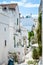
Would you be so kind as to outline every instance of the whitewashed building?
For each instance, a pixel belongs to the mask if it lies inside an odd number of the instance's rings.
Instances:
[[[0,65],[5,62],[6,64],[7,62],[8,57],[6,56],[8,56],[8,52],[14,50],[15,46],[17,46],[18,41],[19,37],[18,39],[18,33],[20,33],[15,31],[18,30],[19,30],[19,9],[17,4],[0,4]]]
[[[22,40],[21,38],[22,42],[23,47],[24,45],[28,46],[28,30],[23,26],[21,26],[21,32],[22,38],[21,36]]]
[[[11,52],[20,52],[22,58],[23,55],[24,57],[24,47],[21,46],[25,45],[23,40],[23,36],[25,38],[26,42],[27,45],[28,43],[28,33],[26,28],[25,30],[25,28],[20,26],[20,22],[19,9],[17,4],[0,4],[0,65],[4,63],[8,63],[8,53]]]
[[[36,31],[38,28],[39,22],[38,24],[38,19],[34,19],[35,25],[33,27],[34,37],[35,39],[33,40],[37,40],[37,32]]]

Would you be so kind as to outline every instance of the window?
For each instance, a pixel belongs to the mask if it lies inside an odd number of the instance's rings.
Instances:
[[[4,31],[6,31],[6,27],[5,26]]]
[[[8,9],[5,7],[2,8],[4,12],[5,11]]]
[[[5,47],[6,45],[6,39],[5,41]]]
[[[17,19],[17,26],[18,24],[18,17]]]
[[[9,8],[9,10],[14,10],[15,11],[17,9],[13,8]]]
[[[14,36],[14,47],[16,47],[16,40]]]
[[[17,41],[17,46],[18,48],[19,44]]]

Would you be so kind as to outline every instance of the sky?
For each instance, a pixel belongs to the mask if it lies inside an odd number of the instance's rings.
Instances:
[[[34,18],[37,18],[38,16],[39,7],[40,3],[41,0],[0,0],[0,3],[18,3],[19,9],[20,14],[21,12],[21,16],[23,16],[30,15]],[[25,27],[27,28],[28,25]],[[30,26],[31,24],[32,23],[29,24]],[[33,15],[31,15],[31,14],[32,14]],[[24,22],[23,21],[23,23],[24,23]]]

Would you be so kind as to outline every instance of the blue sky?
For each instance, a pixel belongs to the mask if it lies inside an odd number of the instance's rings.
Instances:
[[[0,0],[0,3],[18,3],[19,9],[20,14],[21,12],[21,17],[23,15],[24,16],[32,14],[32,17],[35,18],[38,16],[38,12],[40,3],[41,0]],[[32,26],[29,27],[30,24],[31,25],[32,21],[29,25],[25,26],[26,25],[24,25],[28,30],[28,26],[30,29]],[[26,23],[24,22],[23,22],[24,24]]]

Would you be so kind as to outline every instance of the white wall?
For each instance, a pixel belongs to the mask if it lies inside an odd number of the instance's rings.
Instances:
[[[8,58],[6,56],[7,56],[7,53],[8,53],[8,47],[9,45],[8,44],[9,44],[9,25],[6,25],[7,23],[8,22],[8,24],[10,23],[8,21],[10,20],[6,16],[0,15],[0,64],[2,61],[5,61]],[[6,46],[5,46],[5,40],[6,40]],[[6,24],[2,24],[6,22]],[[7,22],[6,22],[6,19],[7,19]],[[5,31],[5,28],[6,28],[6,31]],[[6,57],[6,58],[5,58]]]
[[[23,25],[21,28],[21,33],[22,37],[21,35],[22,39],[22,43],[25,43],[23,41],[23,37],[26,37],[26,44],[28,47],[28,30],[26,28],[25,29]]]
[[[10,47],[11,49],[9,50],[14,50],[14,36],[16,37],[16,45],[18,41],[17,42],[18,39],[16,35],[13,34],[17,34],[16,30],[19,28],[19,23],[17,26],[17,17],[18,19],[18,24],[19,22],[19,12],[17,8],[19,7],[16,6],[15,14],[15,16],[13,12],[13,15],[10,16],[10,26],[12,27],[9,28],[10,32],[10,45],[11,43]]]
[[[14,33],[16,33],[16,29],[17,29],[17,18],[19,19],[19,11],[16,11],[12,13],[12,11],[9,11],[8,9],[6,13],[5,11],[2,11],[2,9],[0,9],[0,65],[2,62],[7,62],[7,59],[8,57],[7,56],[8,56],[8,51],[10,51],[10,50],[14,50],[14,39],[13,38],[14,38]],[[5,39],[7,42],[6,42],[6,46],[5,46]],[[16,38],[16,43],[17,43],[17,38]],[[3,29],[6,28],[6,31]],[[18,9],[15,9],[18,10]],[[16,14],[18,14],[16,15]],[[17,7],[16,7],[17,8]],[[19,22],[19,21],[18,22]],[[19,25],[18,25],[19,26]]]
[[[16,38],[16,44],[17,44],[17,42],[19,42],[19,39],[22,39],[21,41],[22,41],[23,44],[23,40],[21,34],[19,32],[17,33],[16,30],[19,29],[19,25],[20,23],[19,23],[20,21],[19,21],[19,9],[18,9],[18,6],[16,8],[15,12],[14,11],[13,12],[8,10],[5,12],[5,11],[2,11],[2,9],[0,9],[0,63],[2,63],[2,62],[7,62],[7,59],[8,59],[8,51],[12,51],[13,53],[14,51],[20,51],[21,54],[22,55],[22,51],[24,53],[23,49],[24,50],[24,48],[18,47],[17,46],[14,48],[14,34],[17,34],[17,35],[15,35],[15,38]],[[28,37],[28,33],[26,29],[22,34],[23,36],[27,36]],[[18,25],[17,25],[17,18],[18,18]],[[6,42],[6,46],[5,46],[5,39],[7,42]],[[6,31],[3,29],[6,28]],[[17,35],[19,35],[17,36]]]

